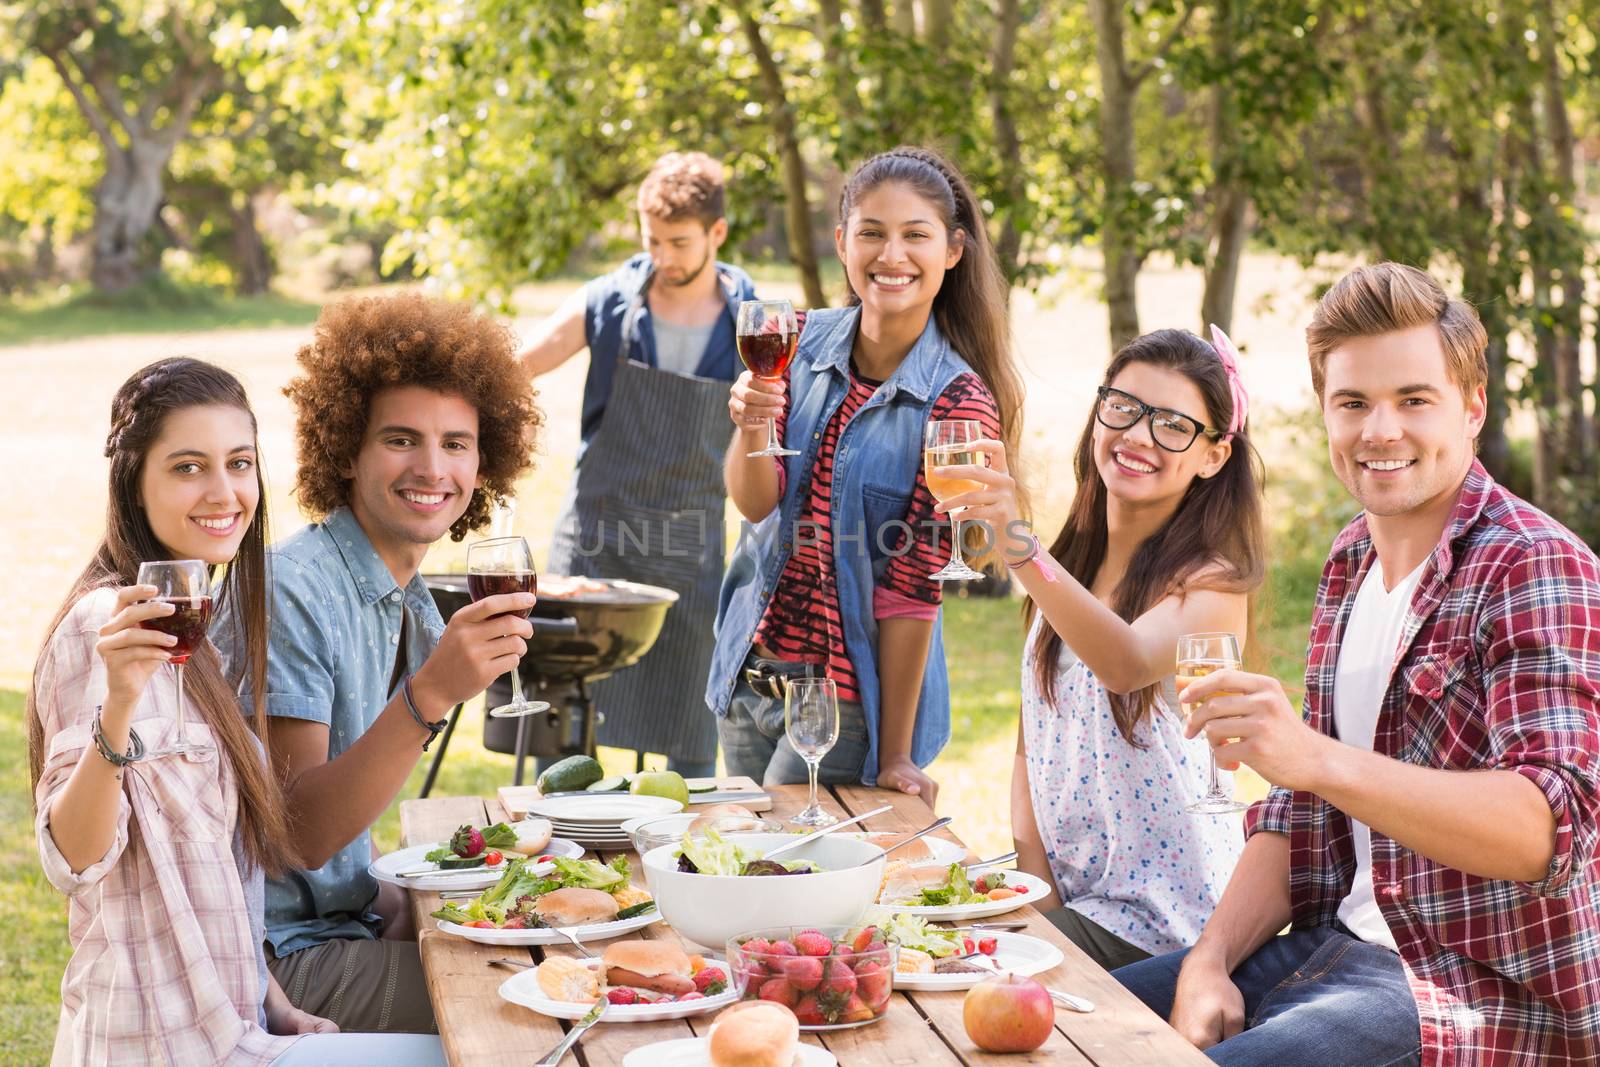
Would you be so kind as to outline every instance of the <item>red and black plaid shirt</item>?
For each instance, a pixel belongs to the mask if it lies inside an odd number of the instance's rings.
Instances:
[[[796,542],[754,638],[768,647],[778,659],[824,665],[825,675],[835,680],[840,700],[859,701],[859,684],[845,641],[836,580],[832,514],[832,461],[843,429],[875,393],[881,383],[858,377],[852,370],[851,388],[825,427],[806,499],[798,512],[798,525],[816,534]],[[935,618],[942,596],[942,584],[930,577],[949,560],[949,522],[934,512],[935,500],[920,466],[904,520],[913,533],[911,545],[902,531],[890,547],[891,560],[875,587],[873,614],[878,619],[897,617]],[[969,419],[981,422],[985,438],[1001,440],[999,410],[989,390],[974,372],[957,376],[934,402],[928,419]],[[786,480],[782,459],[775,459],[782,491]],[[777,420],[781,440],[788,408]]]
[[[1595,763],[1600,750],[1600,562],[1569,530],[1495,484],[1475,462],[1444,534],[1425,566],[1377,724],[1374,751],[1419,766],[1457,770],[1512,770],[1540,786],[1556,818],[1555,853],[1545,876],[1534,884],[1488,879],[1449,868],[1372,831],[1375,900],[1395,938],[1418,1006],[1424,1065],[1600,1064],[1600,916],[1595,911],[1600,795]],[[1296,928],[1330,926],[1353,881],[1354,857],[1349,818],[1317,795],[1275,788],[1246,817],[1247,834],[1265,830],[1289,836],[1292,914]],[[1360,585],[1375,555],[1365,519],[1359,516],[1336,539],[1317,594],[1308,650],[1305,713],[1313,728],[1333,734],[1333,693],[1340,643]]]

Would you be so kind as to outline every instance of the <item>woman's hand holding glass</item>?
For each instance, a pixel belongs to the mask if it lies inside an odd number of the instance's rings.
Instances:
[[[105,663],[107,691],[101,719],[108,729],[114,725],[119,728],[128,721],[154,674],[172,659],[171,650],[178,641],[173,635],[141,627],[142,622],[174,614],[174,604],[153,599],[159,591],[152,585],[133,585],[117,589],[115,614],[98,632],[97,651]]]
[[[735,381],[730,391],[729,412],[734,425],[742,431],[760,431],[760,439],[765,442],[768,422],[783,414],[786,401],[787,378],[761,378],[746,369]]]
[[[1005,445],[1002,441],[985,439],[971,442],[970,451],[985,455],[987,465],[958,465],[936,468],[944,477],[980,483],[983,488],[961,493],[935,505],[935,512],[941,516],[960,509],[963,523],[982,523],[987,532],[986,540],[995,545],[1005,558],[1026,558],[1033,551],[1021,510],[1017,482],[1009,470]]]

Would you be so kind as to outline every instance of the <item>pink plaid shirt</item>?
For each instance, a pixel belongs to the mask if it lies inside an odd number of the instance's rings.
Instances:
[[[1533,884],[1493,880],[1463,873],[1413,852],[1372,830],[1373,876],[1377,904],[1394,935],[1419,1012],[1425,1066],[1600,1064],[1600,919],[1595,910],[1600,807],[1600,560],[1568,530],[1500,487],[1474,462],[1444,535],[1425,565],[1377,724],[1374,751],[1415,765],[1453,770],[1502,769],[1524,775],[1543,791],[1556,818],[1555,853],[1545,876]],[[1289,836],[1291,853],[1290,887],[1295,928],[1330,926],[1353,880],[1354,860],[1350,822],[1343,813],[1315,795],[1276,788],[1247,814],[1247,833],[1269,830]],[[1305,713],[1312,727],[1331,734],[1334,681],[1340,642],[1363,577],[1375,556],[1364,516],[1356,518],[1335,541],[1317,595],[1307,656]]]
[[[111,618],[115,593],[105,588],[82,597],[52,635],[35,681],[36,702],[43,725],[46,760],[36,795],[36,832],[45,874],[69,898],[68,933],[74,951],[62,980],[62,1010],[52,1063],[110,1067],[155,1065],[265,1065],[285,1051],[296,1038],[269,1036],[256,1022],[262,996],[240,872],[232,850],[238,796],[221,759],[159,758],[125,769],[114,842],[104,857],[76,874],[55,846],[49,824],[49,808],[91,741],[92,719],[106,689],[104,664],[95,651],[98,628]],[[175,730],[176,690],[172,671],[158,671],[135,713],[132,725],[149,750],[167,747]],[[210,729],[190,717],[188,737],[210,740]]]

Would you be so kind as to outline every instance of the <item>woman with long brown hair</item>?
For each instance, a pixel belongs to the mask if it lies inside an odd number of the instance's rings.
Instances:
[[[1021,416],[1021,386],[1012,358],[1004,283],[977,198],[955,165],[927,148],[899,147],[870,158],[853,171],[842,190],[835,239],[850,293],[847,307],[809,312],[786,380],[742,375],[731,390],[729,412],[738,430],[723,467],[730,497],[755,528],[734,553],[724,582],[706,701],[716,715],[728,769],[774,784],[806,779],[806,766],[785,737],[782,695],[789,677],[817,673],[834,681],[840,710],[839,738],[821,762],[821,781],[877,784],[935,801],[937,786],[923,770],[950,736],[949,689],[939,616],[942,589],[934,574],[946,560],[949,524],[936,517],[922,462],[925,426],[934,421],[970,421],[1014,448]],[[795,454],[776,460],[751,453],[765,444],[767,417],[772,417]]]
[[[1185,741],[1174,682],[1177,639],[1183,634],[1228,632],[1242,640],[1249,628],[1252,595],[1265,571],[1260,469],[1247,435],[1247,401],[1232,345],[1218,329],[1211,344],[1187,331],[1168,329],[1138,337],[1118,351],[1108,367],[1076,452],[1077,491],[1067,520],[1047,551],[1023,524],[1003,445],[980,442],[988,467],[947,467],[946,475],[980,480],[985,489],[949,499],[938,510],[967,506],[966,516],[994,530],[1004,557],[1027,591],[1030,628],[1022,669],[1023,702],[1012,791],[1012,825],[1020,866],[1055,886],[1061,905],[1049,914],[1065,934],[1108,969],[1194,942],[1225,886],[1244,840],[1235,821],[1187,810],[1205,790],[1210,767],[1205,740]]]
[[[304,1033],[336,1063],[353,1047],[330,1023],[294,1010],[268,977],[262,953],[262,875],[283,870],[292,855],[283,805],[261,744],[263,708],[257,708],[254,734],[235,693],[246,676],[259,688],[264,677],[267,624],[264,496],[253,412],[236,377],[198,359],[173,358],[140,369],[116,392],[105,453],[111,461],[106,534],[54,619],[36,664],[26,712],[39,849],[46,875],[69,899],[69,936],[74,950],[62,982],[62,1012],[52,1062],[58,1064],[288,1063]],[[217,649],[203,636],[189,653],[183,694],[187,723],[181,723],[172,660],[176,637],[143,624],[174,613],[155,586],[138,584],[141,563],[196,559],[212,572],[216,611],[230,614],[244,640],[236,677],[226,676]]]

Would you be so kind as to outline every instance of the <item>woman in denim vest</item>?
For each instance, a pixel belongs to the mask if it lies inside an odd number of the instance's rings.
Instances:
[[[728,770],[774,785],[805,780],[806,767],[784,737],[783,679],[796,675],[824,675],[836,681],[840,699],[840,736],[821,764],[822,782],[880,784],[934,801],[938,786],[921,770],[945,746],[950,730],[948,683],[939,622],[940,584],[931,577],[948,555],[949,523],[938,516],[921,467],[924,428],[930,419],[971,419],[1015,450],[1023,392],[1012,361],[1004,284],[975,197],[956,168],[933,152],[902,146],[858,166],[842,190],[835,244],[851,291],[846,308],[814,311],[807,317],[787,381],[741,376],[732,388],[729,411],[738,430],[724,463],[729,494],[748,522],[722,585],[707,702],[715,714]],[[769,416],[795,455],[774,459],[747,455],[763,447]]]

